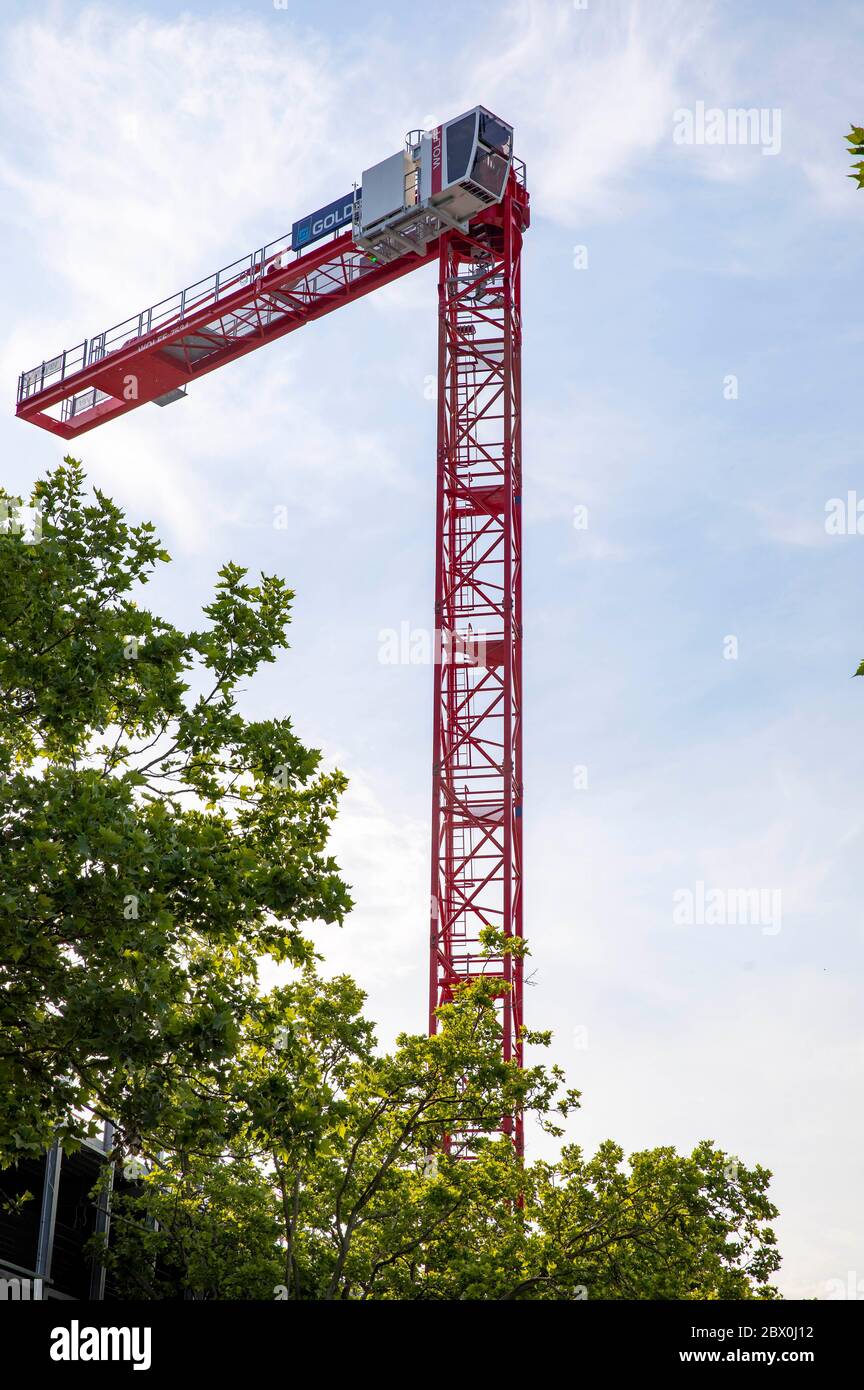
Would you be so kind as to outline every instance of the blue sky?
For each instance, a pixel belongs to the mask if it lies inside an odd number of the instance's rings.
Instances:
[[[861,1191],[864,943],[861,902],[864,683],[849,679],[864,652],[860,597],[864,536],[826,533],[826,503],[864,486],[860,421],[864,199],[848,179],[843,132],[864,118],[864,11],[850,3],[728,3],[535,0],[439,7],[396,15],[388,6],[140,3],[7,5],[0,63],[7,414],[0,422],[5,481],[24,489],[62,453],[55,438],[11,419],[16,373],[282,233],[400,145],[405,131],[484,102],[513,122],[534,205],[525,251],[526,919],[536,973],[526,1003],[531,1024],[555,1029],[555,1052],[585,1096],[570,1134],[588,1147],[610,1134],[630,1148],[713,1137],[732,1152],[774,1168],[786,1294],[819,1297],[864,1276]],[[153,586],[152,604],[191,625],[223,559],[285,573],[297,593],[291,651],[247,692],[249,714],[284,713],[352,777],[335,843],[359,905],[346,929],[319,934],[331,968],[349,968],[366,988],[384,1041],[424,1020],[431,703],[429,668],[380,663],[379,632],[431,622],[435,410],[425,386],[435,367],[435,273],[428,269],[194,385],[187,400],[163,412],[146,407],[80,441],[91,479],[161,530],[175,563]],[[724,892],[755,888],[782,893],[782,927],[675,925],[672,895],[701,883]],[[781,147],[676,144],[676,110],[779,109]],[[588,529],[573,527],[575,507],[588,507]],[[589,787],[576,790],[573,768],[585,765]]]

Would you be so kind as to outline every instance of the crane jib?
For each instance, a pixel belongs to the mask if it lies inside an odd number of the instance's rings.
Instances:
[[[292,249],[297,251],[352,221],[354,202],[354,195],[353,191],[292,224]]]
[[[435,261],[439,265],[437,398],[435,604],[436,659],[433,664],[432,839],[429,910],[428,1030],[437,1033],[440,1014],[464,984],[483,979],[495,1006],[503,1062],[523,1065],[524,987],[522,952],[507,943],[523,936],[522,580],[521,451],[521,251],[530,212],[524,165],[512,155],[512,128],[481,106],[431,129],[409,131],[404,149],[365,169],[353,191],[293,224],[291,235],[263,245],[200,281],[21,373],[16,414],[68,441],[150,402],[162,406],[185,397],[190,383]],[[524,1149],[524,1121],[516,1101],[509,1115],[490,1115],[442,1138],[450,1155],[474,1157],[478,1133],[506,1134],[520,1157]]]

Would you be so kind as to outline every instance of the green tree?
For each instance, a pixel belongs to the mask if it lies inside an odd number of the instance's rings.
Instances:
[[[664,1147],[625,1158],[619,1146],[606,1142],[591,1159],[569,1144],[554,1162],[520,1163],[509,1140],[491,1133],[519,1106],[555,1136],[579,1102],[556,1067],[519,1068],[502,1060],[496,1003],[488,985],[468,987],[444,1010],[436,1037],[402,1036],[392,1054],[379,1056],[355,985],[344,978],[323,983],[309,966],[301,979],[261,1000],[257,1016],[246,1019],[233,1073],[195,1139],[185,1127],[181,1144],[161,1150],[116,1233],[107,1259],[130,1296],[141,1296],[141,1271],[153,1269],[151,1296],[223,1297],[227,1286],[243,1298],[386,1300],[741,1299],[774,1297],[769,1278],[778,1266],[766,1170],[747,1167],[704,1142],[688,1157]],[[270,1211],[270,1241],[263,1226]]]
[[[845,137],[850,146],[850,154],[857,157],[857,161],[852,166],[854,172],[847,176],[855,180],[859,188],[864,187],[864,128],[852,125],[850,134]]]
[[[111,1270],[112,1293],[122,1299],[171,1300],[190,1298],[201,1300],[270,1300],[281,1276],[280,1227],[270,1188],[257,1166],[235,1159],[218,1163],[187,1157],[182,1169],[167,1165],[160,1177],[118,1185],[111,1197],[111,1246],[107,1253],[100,1239],[91,1241],[92,1252]]]
[[[129,1149],[157,1128],[163,1107],[177,1108],[176,1082],[199,1073],[217,1082],[237,1043],[237,1024],[255,993],[258,957],[301,964],[311,956],[301,925],[310,920],[342,921],[351,900],[325,845],[344,777],[320,771],[320,754],[301,743],[287,718],[249,722],[237,710],[242,685],[284,646],[292,595],[280,578],[264,575],[253,585],[237,565],[223,566],[201,630],[184,633],[137,604],[135,595],[167,557],[149,523],[131,527],[116,504],[99,492],[87,502],[81,466],[70,458],[34,489],[30,505],[41,514],[41,537],[31,540],[14,521],[19,500],[2,493],[7,519],[0,542],[0,1150],[6,1159],[41,1150],[57,1133],[70,1143],[95,1126],[92,1116],[111,1118]]]

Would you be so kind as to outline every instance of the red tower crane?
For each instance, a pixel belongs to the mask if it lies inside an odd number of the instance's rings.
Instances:
[[[498,980],[503,1057],[522,1063],[522,960],[506,948],[491,957],[480,938],[491,927],[501,941],[522,935],[521,287],[519,257],[530,214],[524,167],[512,154],[512,128],[481,106],[428,132],[410,131],[403,150],[365,171],[351,193],[294,224],[292,233],[20,375],[16,415],[69,439],[149,402],[164,406],[182,398],[193,380],[438,258],[439,297],[434,700],[429,1031],[437,1029],[437,1011],[463,982],[481,976]],[[522,1117],[502,1117],[501,1128],[523,1152]]]

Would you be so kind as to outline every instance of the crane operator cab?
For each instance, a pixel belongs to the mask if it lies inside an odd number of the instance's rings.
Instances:
[[[353,209],[353,237],[355,244],[377,260],[386,263],[412,250],[422,255],[428,244],[446,228],[466,229],[472,216],[503,198],[513,157],[513,128],[481,106],[426,132],[409,131],[405,149],[364,171]]]

